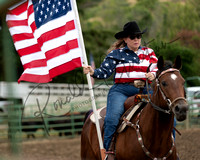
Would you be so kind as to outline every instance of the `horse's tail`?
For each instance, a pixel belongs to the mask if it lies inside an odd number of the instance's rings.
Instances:
[[[85,124],[85,122],[89,116],[93,111],[92,109],[90,110],[85,114],[84,122]]]

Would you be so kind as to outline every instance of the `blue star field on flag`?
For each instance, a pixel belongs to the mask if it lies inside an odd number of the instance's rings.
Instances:
[[[62,16],[66,14],[67,14],[68,11],[72,10],[70,2],[70,0],[32,0],[34,7],[35,22],[37,27],[38,28],[44,24],[52,20]]]

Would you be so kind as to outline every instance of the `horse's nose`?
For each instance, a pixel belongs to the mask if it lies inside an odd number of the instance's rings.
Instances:
[[[188,108],[189,106],[186,104],[177,104],[174,108],[175,113],[176,117],[176,118],[178,121],[182,121],[186,119]]]

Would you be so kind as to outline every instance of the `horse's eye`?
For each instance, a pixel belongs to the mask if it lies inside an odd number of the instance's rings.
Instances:
[[[163,81],[160,83],[164,86],[167,86],[167,83],[164,81]]]

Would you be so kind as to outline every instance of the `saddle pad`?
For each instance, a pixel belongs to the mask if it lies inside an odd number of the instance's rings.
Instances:
[[[130,120],[135,113],[140,107],[142,103],[143,102],[138,103],[135,107],[134,105],[134,108],[129,108],[131,109],[130,113],[126,116],[123,116],[127,114],[126,113],[125,111],[124,115],[122,115],[122,119],[124,117],[128,120]],[[120,133],[125,129],[126,125],[125,121],[124,120],[119,127],[118,126],[117,132]],[[129,111],[128,109],[127,112]]]
[[[98,119],[105,118],[100,115],[101,111],[102,111],[106,109],[106,107],[103,107],[97,110],[97,115]],[[93,112],[90,117],[90,120],[94,123],[95,123],[95,119],[94,112]]]

